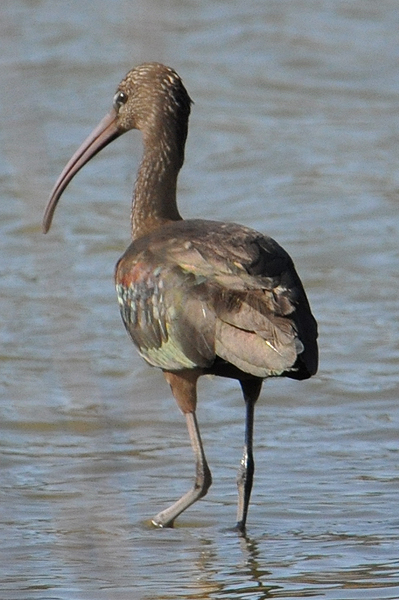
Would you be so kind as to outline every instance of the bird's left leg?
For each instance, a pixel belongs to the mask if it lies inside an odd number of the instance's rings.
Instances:
[[[196,461],[196,475],[194,486],[176,502],[166,509],[158,514],[152,519],[152,523],[159,527],[172,527],[173,523],[177,516],[199,499],[205,496],[212,482],[211,472],[207,463],[203,447],[198,424],[195,413],[196,405],[196,387],[197,379],[202,372],[191,370],[176,372],[164,372],[165,377],[170,385],[173,393],[181,410],[185,415],[189,434]]]
[[[260,393],[263,381],[260,379],[253,379],[240,381],[246,406],[245,441],[243,455],[237,476],[238,495],[237,522],[236,528],[243,533],[245,529],[249,502],[252,488],[254,471],[253,442],[254,407]]]

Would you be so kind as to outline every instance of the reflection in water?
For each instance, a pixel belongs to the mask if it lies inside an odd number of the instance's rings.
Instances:
[[[399,561],[391,561],[387,564],[379,563],[358,566],[354,568],[346,567],[344,557],[339,568],[340,557],[337,551],[345,536],[325,535],[313,539],[294,535],[289,539],[269,539],[266,544],[246,536],[229,536],[225,543],[229,556],[237,555],[238,560],[236,564],[227,565],[215,549],[210,539],[199,539],[202,550],[196,566],[199,573],[198,588],[188,593],[187,598],[214,598],[217,591],[221,597],[238,598],[254,597],[261,600],[269,598],[292,597],[297,598],[319,596],[320,588],[327,597],[339,598],[350,597],[350,591],[344,592],[345,596],[336,590],[362,590],[366,597],[377,598],[373,595],[367,595],[369,590],[374,594],[373,589],[381,589],[382,598],[395,598],[392,592],[398,585],[392,581],[392,573],[399,567]],[[285,561],[280,560],[279,553],[283,544],[292,547],[292,541],[295,537],[299,538],[301,548],[300,567],[298,557],[286,555]],[[367,544],[366,536],[362,539],[351,539],[349,545]],[[319,545],[320,554],[306,553],[313,546]],[[220,571],[216,565],[226,565]],[[266,569],[264,565],[270,565],[270,570]]]
[[[399,185],[397,165],[398,92],[397,57],[398,12],[396,0],[323,3],[270,1],[181,3],[98,1],[94,11],[86,4],[13,1],[2,6],[0,116],[2,123],[0,181],[2,186],[0,251],[1,295],[1,462],[0,520],[2,533],[0,590],[2,599],[128,599],[322,597],[331,600],[399,598],[398,530],[398,315],[397,204]],[[255,440],[257,470],[246,539],[225,531],[236,514],[235,470],[241,454],[243,405],[232,382],[201,382],[200,423],[214,481],[209,495],[186,513],[177,529],[157,531],[144,524],[147,517],[186,490],[192,478],[191,453],[185,427],[159,373],[142,364],[128,344],[119,320],[112,280],[114,263],[128,243],[131,178],[140,155],[140,143],[126,137],[73,183],[50,238],[40,235],[40,219],[53,179],[92,124],[105,110],[115,82],[128,68],[144,60],[163,60],[181,73],[194,98],[185,166],[180,178],[179,195],[183,215],[241,222],[272,235],[295,257],[321,328],[321,366],[319,379],[293,387],[289,382],[267,382],[257,408]]]
[[[247,536],[232,531],[225,536],[225,552],[236,557],[238,563],[229,565],[215,546],[214,539],[201,537],[198,541],[199,556],[195,563],[194,572],[197,572],[196,583],[193,583],[192,591],[186,590],[186,598],[193,598],[209,599],[214,598],[217,592],[226,597],[243,597],[247,594],[256,595],[257,598],[268,598],[275,597],[274,593],[284,588],[278,585],[267,585],[267,579],[272,573],[261,568],[261,564],[258,560],[259,552],[258,544]]]
[[[239,571],[242,571],[249,583],[248,588],[252,591],[257,590],[261,593],[260,598],[268,598],[275,597],[277,593],[283,589],[281,586],[275,584],[273,585],[268,585],[267,582],[271,579],[273,579],[272,572],[273,571],[265,570],[264,563],[258,543],[246,535],[241,538],[240,545],[243,556],[243,564]]]

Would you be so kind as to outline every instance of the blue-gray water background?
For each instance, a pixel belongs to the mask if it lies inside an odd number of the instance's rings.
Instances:
[[[320,598],[335,599],[399,599],[399,312],[398,308],[399,94],[399,13],[397,0],[249,0],[243,1],[145,0],[2,0],[0,11],[0,173],[1,377],[0,400],[0,596],[2,600],[126,600]],[[161,60],[179,71],[194,101],[185,164],[179,180],[179,202],[182,215],[240,222],[274,236],[293,256],[320,325],[320,374],[306,382],[275,380],[267,382],[257,407],[255,435],[256,474],[246,540],[225,529],[234,524],[236,508],[235,476],[242,450],[244,409],[237,383],[203,378],[199,388],[199,417],[214,483],[207,497],[180,517],[174,530],[152,530],[145,521],[189,488],[195,470],[185,426],[161,373],[140,361],[122,326],[113,287],[113,266],[129,242],[130,197],[142,146],[139,133],[128,134],[107,148],[78,175],[62,198],[50,234],[41,235],[41,217],[52,185],[74,150],[109,109],[117,83],[130,67],[147,60]]]

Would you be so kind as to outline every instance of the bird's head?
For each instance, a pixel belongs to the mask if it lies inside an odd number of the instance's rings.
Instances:
[[[145,63],[128,72],[119,85],[113,99],[113,107],[77,150],[64,168],[53,189],[43,217],[43,229],[45,233],[49,230],[58,201],[63,192],[76,173],[94,156],[111,142],[124,133],[132,129],[138,129],[142,131],[145,143],[157,145],[162,141],[169,144],[177,143],[183,150],[186,139],[191,100],[180,78],[174,70],[159,63]]]
[[[122,131],[127,131],[134,128],[143,131],[158,129],[164,124],[171,123],[178,123],[187,121],[190,111],[191,100],[180,78],[174,70],[158,63],[145,63],[131,70],[121,82],[114,97],[113,106],[116,115],[117,127]]]

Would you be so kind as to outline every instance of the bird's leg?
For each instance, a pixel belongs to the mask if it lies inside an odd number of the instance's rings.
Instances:
[[[249,503],[252,488],[254,471],[253,446],[254,407],[259,396],[262,384],[262,380],[250,380],[240,381],[246,405],[245,440],[243,454],[237,476],[238,497],[237,518],[237,523],[236,528],[241,532],[245,531],[246,522]]]
[[[194,485],[191,489],[172,505],[159,513],[152,519],[152,523],[159,527],[172,527],[175,519],[180,514],[199,499],[206,495],[212,481],[211,474],[203,450],[197,421],[195,413],[186,413],[187,424],[193,449],[196,456],[196,476]]]
[[[196,461],[196,475],[194,486],[185,494],[171,506],[157,514],[152,520],[153,524],[159,527],[172,527],[175,519],[180,514],[199,499],[205,496],[212,482],[211,473],[207,463],[203,447],[198,424],[195,412],[196,404],[196,383],[200,373],[195,371],[182,371],[177,373],[163,372],[166,378],[171,387],[179,406],[185,415],[189,434]]]

